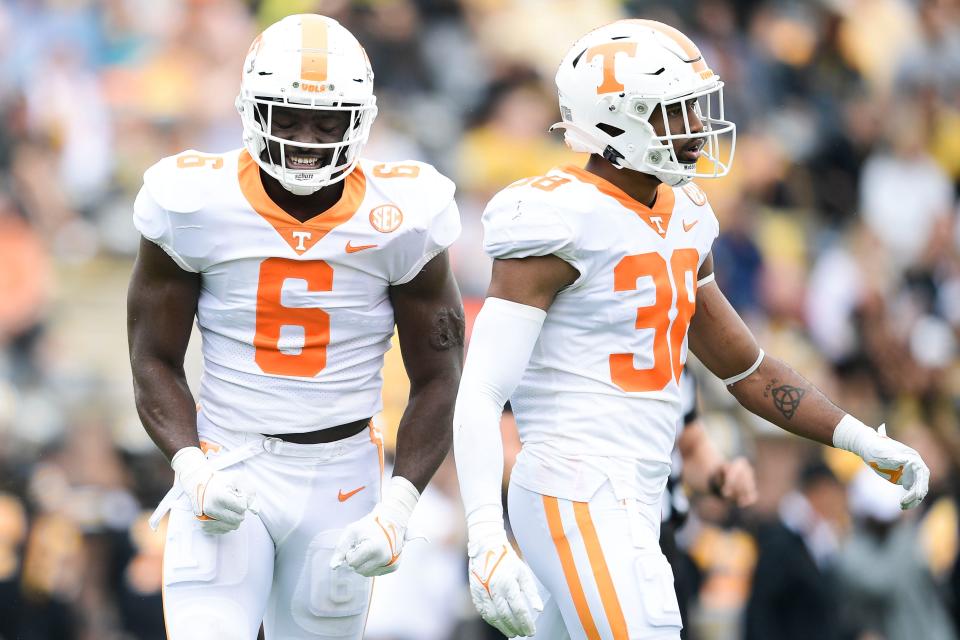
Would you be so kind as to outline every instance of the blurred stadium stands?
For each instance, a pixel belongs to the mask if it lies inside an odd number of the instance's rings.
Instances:
[[[145,526],[145,517],[173,480],[169,467],[143,432],[134,410],[125,339],[124,293],[138,239],[130,211],[144,168],[187,147],[214,153],[240,146],[240,122],[233,106],[243,56],[256,31],[287,13],[315,12],[333,16],[354,32],[372,57],[381,112],[365,155],[387,161],[414,158],[430,161],[456,180],[465,233],[451,252],[470,314],[475,314],[489,278],[489,261],[482,253],[479,215],[490,195],[511,181],[578,159],[545,129],[558,118],[552,73],[569,44],[587,29],[627,15],[664,20],[691,35],[725,83],[728,112],[740,129],[735,170],[721,181],[704,182],[723,232],[715,247],[717,279],[770,353],[786,359],[867,423],[887,422],[891,434],[919,450],[932,468],[931,493],[921,509],[906,515],[881,513],[844,489],[860,469],[856,459],[808,445],[744,413],[709,375],[701,375],[706,426],[725,453],[748,455],[757,465],[761,501],[752,510],[736,511],[710,497],[693,497],[694,513],[679,537],[697,580],[689,637],[710,640],[763,636],[749,630],[771,604],[750,594],[778,540],[771,526],[800,531],[836,611],[817,639],[902,640],[911,615],[931,625],[911,639],[956,639],[960,609],[960,572],[957,567],[960,442],[960,190],[960,0],[590,0],[261,0],[4,0],[0,10],[0,639],[105,640],[164,638],[159,590],[162,537]],[[462,516],[455,476],[447,464],[417,515],[430,542],[408,546],[407,570],[379,581],[367,636],[376,640],[437,640],[497,637],[476,619],[466,590]],[[923,585],[923,605],[892,613],[902,594],[896,586],[878,590],[857,568],[887,562],[896,543],[905,590]],[[407,394],[395,349],[388,364],[382,428],[394,431]],[[823,461],[842,490],[809,480]],[[503,423],[509,459],[519,446],[508,416]],[[191,349],[191,375],[196,381],[199,365],[196,349]]]

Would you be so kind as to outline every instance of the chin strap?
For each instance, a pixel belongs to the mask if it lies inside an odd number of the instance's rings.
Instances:
[[[280,184],[288,191],[297,196],[308,196],[318,191],[323,187],[317,186],[304,186],[293,184],[280,180]]]

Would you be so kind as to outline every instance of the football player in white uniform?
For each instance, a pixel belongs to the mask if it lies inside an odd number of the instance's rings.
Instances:
[[[714,282],[711,247],[719,226],[704,194],[690,179],[724,176],[732,160],[735,127],[723,117],[722,83],[692,41],[675,28],[650,20],[623,20],[592,31],[576,43],[562,61],[556,77],[565,139],[574,150],[592,153],[585,167],[564,166],[514,184],[494,196],[483,214],[485,251],[495,260],[488,296],[475,324],[454,415],[454,447],[468,523],[469,576],[474,602],[484,618],[507,635],[546,638],[677,639],[682,628],[670,570],[657,544],[661,493],[667,480],[680,404],[678,383],[689,347],[747,409],[793,433],[857,453],[882,476],[905,487],[902,507],[916,506],[927,492],[928,470],[916,452],[844,413],[786,364],[765,354]],[[501,409],[509,397],[523,446],[512,472],[508,501],[512,528],[526,562],[520,560],[506,539],[500,497],[502,454],[498,428]],[[543,585],[546,598],[539,596],[533,574]]]
[[[359,158],[377,111],[369,60],[356,38],[334,20],[319,15],[294,15],[275,23],[255,39],[244,62],[237,106],[243,122],[243,148],[220,155],[190,151],[162,160],[147,171],[134,208],[134,222],[143,236],[129,289],[128,316],[130,351],[138,410],[146,429],[176,471],[175,485],[154,514],[153,525],[169,510],[163,577],[166,624],[170,638],[256,638],[262,620],[267,639],[361,638],[374,576],[396,569],[408,521],[421,492],[449,449],[450,423],[462,363],[463,319],[461,300],[445,251],[461,231],[452,182],[422,162],[382,163]],[[381,368],[395,325],[411,386],[410,401],[399,426],[394,474],[381,490],[383,444],[370,419],[381,409]],[[197,405],[184,379],[183,360],[195,316],[203,339],[204,369]]]

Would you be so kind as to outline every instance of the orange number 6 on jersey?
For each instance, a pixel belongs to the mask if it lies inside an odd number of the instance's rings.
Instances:
[[[209,165],[212,169],[219,169],[223,167],[224,162],[222,157],[216,156],[206,156],[198,154],[186,154],[177,158],[177,168],[195,168]]]
[[[373,176],[383,178],[414,178],[418,176],[420,171],[420,167],[416,165],[398,164],[379,164],[373,167]]]
[[[292,279],[300,279],[306,282],[307,290],[313,292],[333,290],[333,269],[325,261],[301,261],[282,258],[270,258],[261,262],[257,294],[255,346],[255,360],[263,373],[290,376],[313,377],[326,366],[326,349],[330,339],[330,318],[328,313],[317,307],[287,307],[282,304],[282,292],[285,281]],[[303,327],[303,346],[298,352],[280,349],[281,330],[283,326]]]
[[[629,392],[645,392],[662,390],[672,377],[678,381],[682,369],[681,356],[682,343],[695,310],[696,275],[699,255],[696,250],[688,248],[675,251],[669,260],[674,282],[671,286],[667,262],[660,254],[654,253],[626,256],[614,269],[614,291],[636,290],[638,277],[649,276],[654,280],[655,298],[653,305],[638,308],[635,329],[654,329],[653,350],[653,367],[646,369],[635,369],[633,353],[610,354],[609,364],[612,381],[623,390]],[[670,311],[675,305],[677,312],[671,323]],[[686,281],[690,273],[690,284]]]

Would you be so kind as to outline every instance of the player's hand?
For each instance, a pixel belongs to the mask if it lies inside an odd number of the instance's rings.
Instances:
[[[838,425],[834,434],[834,445],[857,454],[879,475],[890,482],[904,487],[908,491],[901,499],[901,508],[906,510],[917,506],[927,494],[929,481],[929,469],[915,450],[886,436],[885,425],[881,425],[877,431],[847,415]]]
[[[543,607],[532,572],[516,553],[501,529],[497,534],[488,536],[476,544],[472,542],[469,546],[469,580],[471,597],[476,608],[484,620],[508,637],[527,637],[535,634],[534,611],[541,612]]]
[[[195,516],[202,521],[201,527],[207,534],[222,534],[238,529],[247,510],[257,513],[256,500],[253,492],[247,492],[237,485],[228,474],[214,470],[202,450],[197,447],[185,447],[177,452],[170,463],[176,474],[176,482],[189,498]]]
[[[330,564],[332,570],[345,564],[361,575],[371,577],[391,573],[397,569],[405,538],[408,521],[419,498],[419,492],[407,479],[395,475],[385,491],[382,500],[374,507],[373,511],[344,529],[335,548]]]
[[[929,480],[929,469],[915,450],[886,436],[885,425],[881,425],[877,431],[876,437],[868,439],[861,458],[879,475],[890,482],[903,486],[907,491],[901,500],[901,509],[909,509],[915,507],[923,500],[927,493]]]
[[[757,499],[757,489],[754,469],[747,459],[743,457],[739,457],[723,463],[714,474],[710,481],[711,486],[718,495],[742,508],[752,505]]]

